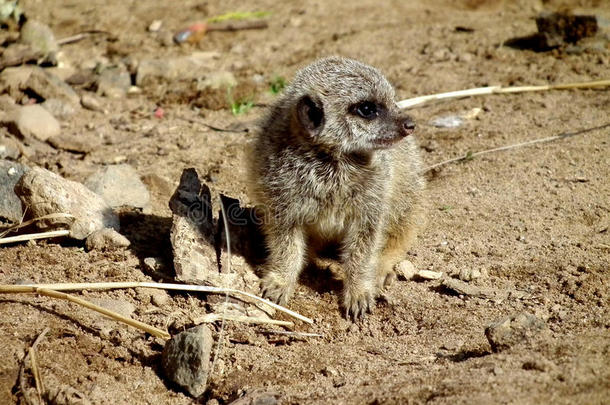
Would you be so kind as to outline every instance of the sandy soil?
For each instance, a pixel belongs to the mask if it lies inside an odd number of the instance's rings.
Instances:
[[[159,364],[162,342],[68,303],[22,295],[0,296],[0,404],[25,403],[19,390],[18,373],[25,352],[45,326],[51,329],[38,347],[39,364],[48,384],[72,386],[96,404],[198,404],[214,399],[226,404],[245,394],[271,392],[282,404],[525,403],[601,404],[610,401],[610,230],[610,129],[605,127],[558,141],[486,155],[440,168],[429,175],[429,224],[408,256],[418,268],[453,273],[477,268],[485,275],[470,283],[512,293],[500,299],[464,297],[440,287],[438,281],[397,281],[367,320],[354,325],[342,318],[338,305],[338,286],[326,274],[306,273],[289,307],[315,319],[315,325],[298,324],[297,330],[323,334],[322,338],[291,340],[261,333],[266,328],[232,325],[225,330],[221,352],[205,397],[195,401],[164,380]],[[80,243],[65,241],[44,241],[0,248],[0,283],[51,282],[150,280],[141,260],[161,254],[171,262],[168,236],[171,216],[167,204],[183,168],[196,167],[209,175],[212,193],[224,193],[246,201],[244,150],[252,134],[215,132],[184,117],[219,127],[249,127],[273,98],[268,85],[278,75],[289,80],[297,69],[318,57],[339,53],[379,67],[396,87],[399,98],[487,85],[545,84],[609,78],[610,50],[575,53],[523,51],[502,46],[507,39],[535,32],[534,16],[541,10],[568,6],[610,18],[610,5],[604,1],[448,1],[371,1],[350,2],[300,1],[185,1],[177,2],[24,0],[26,14],[49,24],[59,38],[92,28],[112,32],[115,42],[99,35],[63,47],[64,59],[76,69],[102,63],[133,63],[149,57],[174,58],[197,51],[215,51],[221,54],[207,71],[230,70],[254,97],[257,105],[245,115],[233,116],[225,103],[212,110],[212,95],[195,94],[190,80],[151,83],[124,99],[102,99],[109,115],[83,110],[61,124],[64,132],[102,136],[104,144],[88,155],[58,151],[37,155],[28,165],[41,165],[79,182],[101,165],[124,160],[147,179],[153,198],[152,214],[124,213],[121,227],[133,244],[127,251],[87,252]],[[581,90],[480,97],[436,104],[412,110],[425,163],[429,165],[474,151],[609,125],[610,91]],[[152,304],[149,290],[82,293],[82,297],[127,301],[134,305],[136,319],[175,331],[206,311],[203,296],[173,293],[163,305]],[[208,17],[235,10],[272,12],[267,30],[210,33],[199,45],[163,46],[146,27],[157,18],[171,32]],[[492,322],[525,310],[544,321],[547,329],[529,342],[494,354],[483,331]],[[482,107],[480,115],[457,129],[439,129],[426,124],[434,117],[465,112]],[[166,111],[162,120],[152,116],[157,105]]]

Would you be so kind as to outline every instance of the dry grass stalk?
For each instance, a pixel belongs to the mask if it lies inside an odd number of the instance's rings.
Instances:
[[[468,97],[480,95],[515,93],[568,89],[576,89],[606,87],[610,85],[610,79],[604,80],[550,85],[530,86],[519,86],[511,87],[493,86],[448,92],[421,96],[403,100],[397,103],[398,107],[402,109],[406,109],[432,101]]]
[[[38,221],[50,219],[60,219],[58,218],[67,219],[71,219],[75,217],[71,214],[63,213],[54,213],[52,214],[44,215],[40,217],[34,218],[24,222],[22,220],[20,223],[7,227],[4,231],[0,232],[0,239],[7,234],[15,231],[19,229],[30,225]]]
[[[5,237],[0,239],[0,245],[10,243],[26,241],[31,240],[51,238],[55,237],[66,236],[70,234],[70,230],[57,230],[53,231],[49,231],[37,233],[27,234],[9,237]]]
[[[36,292],[36,288],[45,288],[57,291],[101,290],[132,288],[154,288],[168,290],[188,291],[210,293],[226,293],[245,296],[251,298],[274,308],[306,323],[313,324],[313,320],[287,308],[255,295],[244,291],[228,288],[208,286],[165,283],[143,282],[101,282],[99,283],[68,283],[46,284],[3,285],[0,285],[0,293],[19,293]]]
[[[194,323],[198,324],[203,323],[212,323],[221,320],[226,320],[244,323],[255,324],[269,324],[289,327],[294,326],[293,322],[277,320],[265,318],[252,317],[248,316],[231,315],[225,314],[210,313],[198,318],[194,319]]]
[[[610,127],[610,123],[600,126],[586,129],[574,132],[569,132],[554,136],[532,140],[520,143],[508,145],[472,153],[470,152],[463,156],[446,160],[432,165],[423,170],[424,173],[432,170],[444,165],[456,162],[473,159],[474,157],[490,153],[504,151],[540,143],[548,142],[562,139]]]
[[[166,339],[171,337],[167,332],[144,323],[124,316],[115,312],[89,302],[80,298],[58,291],[47,286],[40,286],[4,285],[0,285],[0,293],[35,293],[54,298],[66,300],[103,314],[115,320],[129,325],[144,331],[154,336]]]

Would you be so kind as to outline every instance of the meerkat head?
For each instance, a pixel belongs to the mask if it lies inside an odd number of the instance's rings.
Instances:
[[[309,141],[330,148],[337,148],[344,153],[367,152],[390,147],[412,133],[416,127],[411,118],[401,113],[396,105],[394,90],[385,77],[377,69],[354,60],[337,57],[331,57],[319,60],[299,71],[286,92],[286,97],[292,102],[293,114],[292,125],[297,127],[299,133]]]

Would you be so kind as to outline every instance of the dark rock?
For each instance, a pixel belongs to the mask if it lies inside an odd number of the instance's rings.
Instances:
[[[15,192],[27,208],[30,215],[36,217],[56,213],[66,213],[74,216],[74,220],[58,219],[37,222],[39,227],[47,227],[51,225],[62,224],[70,226],[70,236],[77,239],[84,239],[96,230],[107,228],[119,229],[119,220],[102,198],[81,184],[67,180],[56,174],[44,169],[36,167],[26,172],[15,186]]]
[[[127,247],[131,244],[127,238],[111,228],[106,228],[95,231],[87,237],[85,247],[86,245],[87,250],[97,250],[104,251]]]
[[[14,191],[14,187],[23,175],[29,168],[18,163],[5,160],[0,160],[0,194],[3,198],[0,198],[0,218],[10,221],[12,223],[16,223],[20,222],[23,216],[23,210],[21,201]]]
[[[592,15],[575,15],[564,13],[552,13],[544,12],[537,16],[536,21],[538,32],[533,34],[520,37],[513,38],[505,42],[506,45],[518,49],[527,49],[541,52],[572,45],[585,38],[589,38],[595,36],[598,31],[598,25],[596,16]]]
[[[214,343],[210,329],[205,325],[201,325],[187,330],[174,336],[165,345],[162,355],[162,364],[166,377],[185,390],[194,397],[199,397],[204,393],[207,387],[207,381],[211,366],[210,361],[210,355],[213,344]]]
[[[563,13],[541,13],[536,19],[536,23],[539,33],[543,34],[547,39],[548,46],[559,46],[565,43],[575,43],[583,38],[595,36],[598,30],[597,20],[595,15],[574,15]]]
[[[147,188],[141,180],[139,175],[132,166],[125,164],[104,166],[93,174],[86,180],[85,185],[104,199],[109,206],[114,207],[128,206],[139,208],[148,208],[150,204],[150,195]]]
[[[493,323],[485,329],[485,334],[493,350],[496,352],[504,350],[521,343],[528,343],[537,335],[546,328],[544,321],[529,313],[522,312],[499,321]]]

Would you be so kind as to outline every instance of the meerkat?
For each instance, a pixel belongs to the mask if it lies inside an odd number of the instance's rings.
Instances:
[[[326,246],[338,246],[338,261],[345,275],[342,302],[346,317],[356,319],[371,311],[380,290],[393,274],[393,266],[403,259],[423,220],[423,194],[425,186],[416,141],[411,135],[416,127],[411,118],[401,113],[395,103],[394,89],[379,70],[357,61],[340,57],[329,57],[317,61],[299,71],[279,99],[270,107],[254,140],[250,158],[250,194],[255,203],[265,211],[262,227],[269,255],[264,267],[261,285],[264,297],[285,305],[293,293],[301,270]]]

